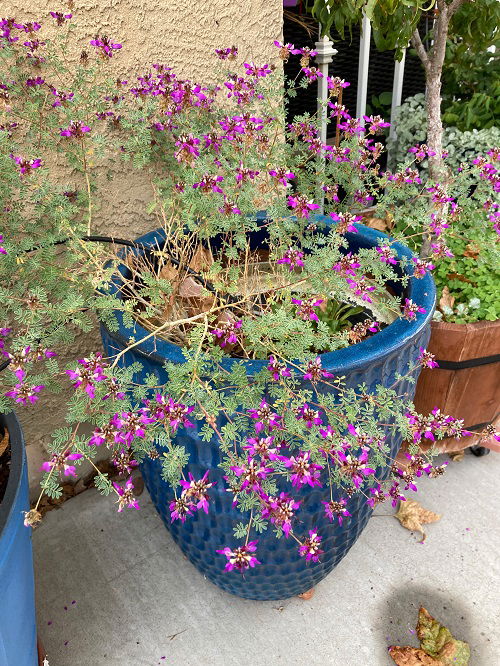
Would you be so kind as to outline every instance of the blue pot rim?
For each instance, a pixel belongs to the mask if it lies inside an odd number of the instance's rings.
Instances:
[[[408,294],[412,301],[425,309],[425,313],[417,312],[415,320],[409,321],[399,318],[381,331],[358,343],[345,348],[321,354],[322,365],[330,371],[340,374],[379,361],[392,353],[406,341],[418,335],[431,320],[436,300],[436,289],[431,274],[427,273],[423,278],[410,277]],[[134,347],[134,352],[163,364],[167,360],[176,363],[186,362],[181,347],[156,336],[152,336]],[[126,326],[121,311],[114,311],[118,324],[118,331],[110,331],[106,325],[102,324],[110,337],[118,340],[124,348],[128,346],[128,340],[143,338],[152,333],[136,322],[131,326]],[[381,241],[389,240],[389,236],[384,233],[356,223],[357,233],[347,232],[346,237],[349,242],[362,242],[369,246],[378,246]],[[255,375],[268,365],[268,360],[250,360],[242,358],[224,357],[220,364],[225,369],[230,371],[233,364],[244,362],[248,375]],[[142,244],[161,247],[166,238],[164,229],[156,229],[141,236],[135,241]],[[399,258],[406,257],[412,260],[416,255],[408,248],[400,242],[391,245]],[[119,288],[121,282],[116,275],[110,285],[107,293],[122,299]],[[335,224],[329,216],[315,215],[315,221],[331,226]],[[128,268],[122,265],[119,272],[124,273]],[[139,248],[136,253],[142,254]]]

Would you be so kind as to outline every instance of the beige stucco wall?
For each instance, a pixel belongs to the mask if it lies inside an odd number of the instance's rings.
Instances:
[[[130,80],[138,73],[147,70],[150,64],[159,62],[172,66],[180,76],[205,81],[210,80],[210,63],[214,62],[211,56],[214,48],[237,45],[246,62],[251,59],[257,62],[276,62],[276,51],[272,41],[282,36],[282,0],[75,0],[72,11],[79,43],[70,53],[70,57],[78,57],[80,52],[96,34],[103,34],[123,44],[123,49],[111,60],[116,73]],[[94,233],[107,233],[130,238],[136,237],[151,227],[154,221],[145,214],[145,205],[150,195],[150,189],[144,176],[117,167],[106,191],[106,198],[96,216]],[[53,429],[63,424],[64,416],[63,399],[54,397],[43,400],[32,408],[19,409],[19,415],[25,430],[32,486],[36,486],[39,466],[44,457],[43,443],[47,442]],[[18,21],[38,20],[45,23],[54,23],[48,11],[67,11],[67,4],[55,3],[51,0],[2,0],[0,15],[13,17]],[[90,351],[100,348],[99,337],[94,335],[80,335],[68,358],[80,358]]]

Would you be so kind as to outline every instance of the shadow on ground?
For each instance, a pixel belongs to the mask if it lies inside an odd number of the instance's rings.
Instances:
[[[379,628],[383,635],[380,640],[388,645],[408,645],[418,647],[419,643],[416,633],[416,627],[420,605],[425,607],[429,613],[450,630],[454,637],[469,643],[471,650],[470,666],[493,666],[492,662],[484,654],[490,639],[472,620],[474,613],[473,607],[477,602],[469,603],[448,594],[445,588],[441,589],[432,589],[422,584],[414,584],[410,583],[394,591],[385,598],[380,605],[379,610],[380,623]],[[379,658],[381,664],[385,663],[382,650]],[[392,663],[389,657],[388,663]]]

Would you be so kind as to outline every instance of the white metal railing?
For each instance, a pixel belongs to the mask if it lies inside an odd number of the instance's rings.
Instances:
[[[328,72],[328,67],[337,51],[333,46],[333,42],[325,37],[318,40],[314,46],[317,51],[316,62],[324,77],[318,79],[318,111],[321,118],[320,132],[321,140],[326,143],[327,123],[326,102],[328,98],[328,89],[326,79]],[[361,120],[366,113],[369,64],[370,58],[370,50],[371,28],[370,21],[364,16],[361,29],[358,69],[356,115]],[[406,48],[400,61],[395,61],[394,69],[390,124],[390,137],[395,139],[395,116],[397,108],[401,105],[405,63]]]

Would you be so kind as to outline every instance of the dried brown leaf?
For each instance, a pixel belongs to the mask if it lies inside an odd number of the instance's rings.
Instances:
[[[397,665],[398,666],[443,666],[439,660],[435,659],[419,648],[416,648],[408,646],[391,646],[389,649],[389,654]]]
[[[423,524],[435,522],[439,520],[441,516],[431,511],[426,509],[416,500],[408,500],[400,503],[398,511],[393,517],[397,518],[404,527],[412,531],[419,531],[422,535],[421,544],[425,541],[426,535],[422,527]]]
[[[466,257],[472,258],[476,258],[478,257],[480,252],[480,248],[475,244],[474,243],[471,243],[467,244],[466,248],[463,254]]]
[[[439,307],[441,310],[446,307],[453,308],[454,303],[456,298],[450,294],[449,287],[445,286],[442,291],[441,296],[439,300]]]
[[[189,267],[196,272],[200,272],[209,270],[213,263],[213,255],[209,249],[205,248],[200,245],[196,250],[190,262],[189,263]]]
[[[432,617],[425,608],[421,607],[419,611],[419,618],[417,626],[417,633],[420,643],[420,649],[408,646],[389,646],[389,654],[398,666],[468,666],[470,657],[470,649],[467,643],[454,638],[449,630]]]

